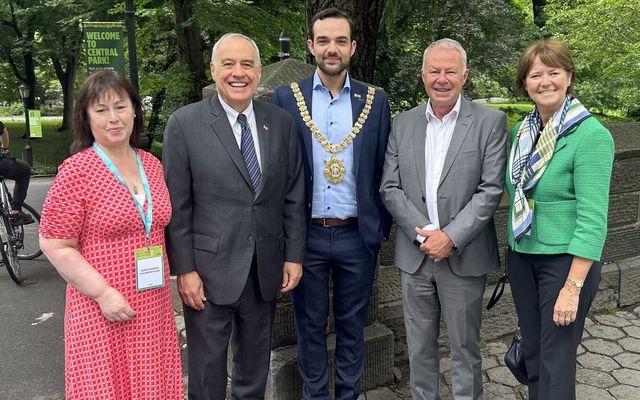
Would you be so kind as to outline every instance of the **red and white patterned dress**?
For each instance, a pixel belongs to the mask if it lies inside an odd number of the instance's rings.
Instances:
[[[106,399],[112,400],[147,399],[184,399],[179,347],[169,287],[169,271],[166,254],[164,258],[165,284],[163,288],[136,292],[134,250],[146,245],[144,227],[131,195],[108,169],[93,149],[89,148],[64,160],[44,203],[40,231],[44,237],[62,239],[77,238],[80,253],[108,282],[124,296],[136,313],[135,319],[124,322],[109,322],[103,316],[97,303],[67,284],[64,326],[65,344],[65,379],[67,400]],[[172,216],[168,192],[164,182],[161,164],[153,155],[143,151],[139,151],[150,186],[153,211],[153,222],[150,238],[150,245],[164,244],[164,229]]]

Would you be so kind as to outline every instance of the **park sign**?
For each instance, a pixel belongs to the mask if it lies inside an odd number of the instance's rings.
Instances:
[[[124,43],[123,23],[111,22],[84,22],[83,26],[87,59],[87,65],[89,74],[97,70],[110,70],[125,76]]]
[[[42,138],[41,114],[40,110],[36,110],[28,109],[29,117],[29,136],[33,138]]]

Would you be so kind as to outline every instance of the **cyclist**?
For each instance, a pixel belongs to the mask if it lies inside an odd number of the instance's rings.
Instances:
[[[22,206],[27,195],[31,172],[31,168],[27,163],[12,156],[9,151],[9,134],[4,124],[0,120],[0,143],[1,147],[0,156],[0,174],[5,178],[11,179],[15,181],[12,201],[10,215],[11,220],[14,225],[21,225],[30,224],[34,222],[33,218],[29,215],[22,212]]]

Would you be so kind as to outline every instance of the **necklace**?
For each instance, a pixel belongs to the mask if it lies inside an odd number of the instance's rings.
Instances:
[[[297,82],[292,82],[290,86],[296,100],[300,115],[304,123],[310,130],[313,136],[318,142],[324,150],[332,155],[328,160],[324,160],[325,166],[323,172],[328,181],[334,184],[341,182],[344,178],[346,170],[344,164],[344,160],[336,157],[336,154],[346,149],[360,132],[368,117],[374,100],[375,90],[373,87],[368,87],[365,105],[361,113],[349,132],[342,141],[337,144],[332,144],[327,137],[322,134],[311,118],[299,86]]]

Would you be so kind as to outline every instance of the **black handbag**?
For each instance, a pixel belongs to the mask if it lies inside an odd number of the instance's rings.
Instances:
[[[525,362],[524,349],[519,325],[518,329],[511,342],[504,357],[504,362],[516,379],[522,384],[528,384],[528,376]],[[489,310],[496,304],[502,295],[508,278],[507,270],[505,265],[505,272],[498,280],[488,304],[485,309]]]
[[[518,330],[514,336],[510,345],[505,353],[504,360],[506,365],[518,381],[522,384],[528,384],[528,376],[525,361],[524,348],[522,340],[522,336],[520,332],[520,328],[518,326]]]

